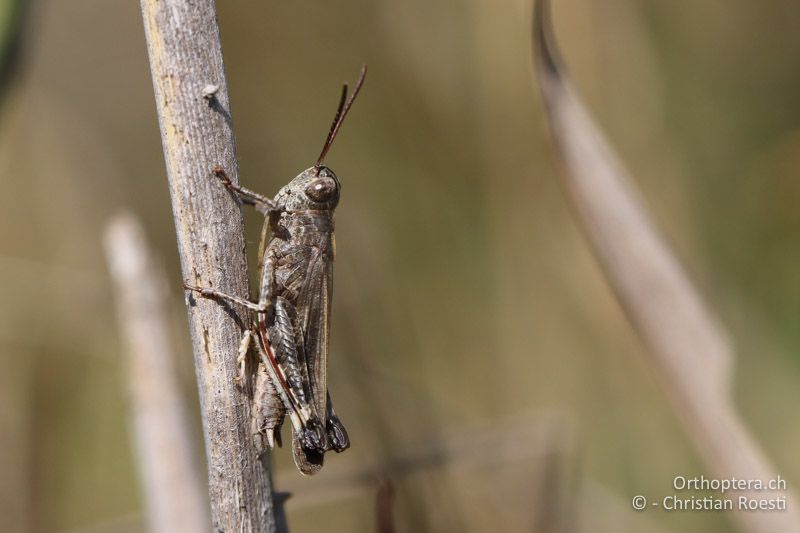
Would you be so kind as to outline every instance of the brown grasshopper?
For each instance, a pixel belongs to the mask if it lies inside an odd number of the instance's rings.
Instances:
[[[183,285],[205,298],[218,298],[242,305],[255,312],[249,328],[244,334],[239,350],[240,384],[246,379],[246,357],[251,341],[255,342],[260,360],[255,376],[253,429],[259,451],[280,444],[280,430],[285,414],[289,415],[293,428],[293,453],[296,465],[303,474],[312,475],[321,469],[325,451],[343,452],[350,444],[348,434],[333,409],[327,385],[327,368],[332,292],[332,265],[334,257],[334,211],[339,201],[340,183],[336,175],[322,163],[363,84],[366,73],[365,64],[350,97],[345,83],[333,123],[315,165],[299,174],[271,199],[232,183],[222,168],[215,167],[212,172],[226,187],[265,216],[259,249],[259,302],[253,302],[209,288]],[[276,393],[282,405],[275,403]]]

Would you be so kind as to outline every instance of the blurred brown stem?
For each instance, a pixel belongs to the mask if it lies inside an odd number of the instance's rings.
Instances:
[[[107,228],[105,243],[111,275],[114,282],[120,328],[126,340],[132,426],[137,454],[137,461],[150,530],[154,533],[192,533],[209,529],[210,523],[204,483],[198,472],[197,457],[190,424],[176,375],[171,347],[166,282],[150,256],[141,225],[131,214],[115,216]]]
[[[376,533],[395,533],[394,510],[395,490],[393,482],[390,478],[386,477],[380,481],[375,499],[376,529]]]
[[[213,287],[226,293],[248,297],[248,289],[241,206],[210,174],[215,165],[223,166],[234,183],[238,183],[238,168],[214,0],[141,0],[141,6],[184,280],[196,285]],[[250,404],[247,392],[235,384],[237,351],[246,314],[243,309],[214,301],[189,299],[188,313],[205,434],[213,531],[237,532],[273,531],[275,527],[270,476],[266,461],[259,461],[250,433]]]
[[[625,169],[590,117],[564,71],[552,31],[548,1],[538,0],[534,20],[534,51],[537,77],[541,88],[553,135],[565,165],[564,179],[586,233],[618,299],[652,355],[667,392],[693,443],[715,478],[768,481],[776,478],[774,470],[737,412],[731,393],[731,372],[734,361],[733,349],[717,320],[655,228]],[[735,516],[745,530],[763,532],[792,532],[800,530],[800,519],[791,494],[787,490],[765,491],[744,490],[732,493]],[[740,511],[737,506],[740,495],[760,501],[770,498],[785,498],[786,511]]]

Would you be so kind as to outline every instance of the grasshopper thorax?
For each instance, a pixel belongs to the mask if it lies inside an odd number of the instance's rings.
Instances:
[[[305,170],[279,191],[275,199],[277,209],[288,212],[312,210],[332,210],[337,206],[341,187],[338,179],[331,169],[324,166],[315,166]]]

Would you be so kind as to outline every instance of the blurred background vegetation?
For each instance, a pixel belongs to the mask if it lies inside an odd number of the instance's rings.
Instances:
[[[343,196],[337,215],[337,256],[330,380],[336,406],[355,443],[314,478],[300,480],[285,449],[275,455],[277,488],[295,492],[286,507],[293,531],[364,531],[373,528],[373,500],[379,472],[387,472],[397,484],[396,520],[403,531],[528,531],[559,523],[588,531],[724,531],[732,527],[723,513],[632,513],[631,495],[668,495],[673,476],[705,473],[669,405],[635,335],[606,285],[563,196],[530,63],[530,2],[521,0],[355,0],[348,2],[220,2],[218,7],[243,184],[269,195],[314,161],[326,133],[342,81],[354,79],[362,62],[371,65],[365,88],[327,161],[343,182]],[[140,215],[172,283],[175,342],[187,398],[197,404],[169,201],[138,2],[33,1],[22,26],[21,57],[0,110],[0,280],[0,515],[9,532],[143,531],[144,523],[127,424],[125,371],[100,238],[109,216],[125,206]],[[791,0],[649,0],[559,0],[554,7],[555,26],[577,85],[630,168],[662,229],[731,332],[739,349],[735,393],[745,418],[789,485],[798,479],[800,351],[800,69],[800,4]],[[250,212],[246,218],[253,266],[260,220]],[[514,436],[528,435],[518,446],[508,446]]]

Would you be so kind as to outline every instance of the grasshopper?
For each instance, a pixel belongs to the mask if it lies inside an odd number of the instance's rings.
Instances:
[[[321,470],[325,451],[343,452],[350,444],[348,434],[334,411],[327,385],[327,368],[332,292],[332,264],[334,257],[334,211],[338,203],[341,185],[338,178],[323,162],[365,79],[365,64],[350,96],[345,83],[334,119],[316,164],[300,173],[271,199],[233,183],[222,168],[216,166],[212,172],[226,188],[238,195],[242,202],[251,205],[265,217],[259,248],[259,295],[257,303],[206,287],[198,287],[184,283],[184,287],[206,298],[226,300],[244,306],[253,312],[249,329],[244,332],[238,355],[240,369],[237,381],[242,385],[247,379],[246,364],[250,343],[255,343],[260,358],[254,378],[253,411],[253,432],[259,452],[280,443],[280,428],[287,413],[293,428],[292,448],[295,462],[302,474],[311,475]]]

